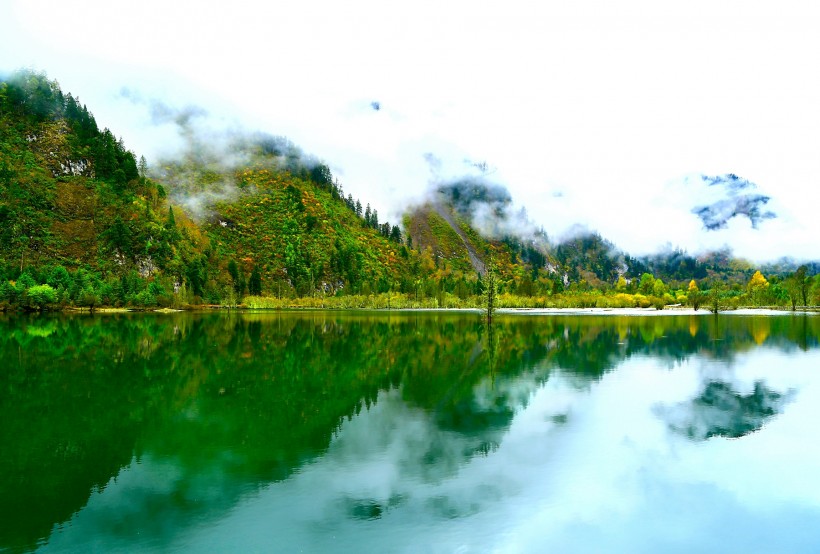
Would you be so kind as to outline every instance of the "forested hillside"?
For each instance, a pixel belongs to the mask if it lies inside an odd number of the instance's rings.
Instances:
[[[150,305],[172,293],[174,277],[205,251],[207,240],[179,210],[175,216],[165,201],[164,187],[144,177],[135,156],[108,128],[100,129],[90,111],[73,95],[63,94],[56,82],[47,80],[43,75],[24,72],[0,84],[0,278],[0,298],[8,304],[35,307],[51,304],[95,305],[125,303]]]
[[[473,178],[438,187],[425,204],[407,207],[400,225],[382,221],[371,205],[346,193],[327,165],[305,154],[284,138],[261,134],[236,136],[228,157],[201,143],[179,156],[150,166],[109,129],[101,128],[87,107],[43,74],[24,71],[0,81],[0,308],[33,310],[104,306],[141,308],[203,305],[273,307],[292,306],[445,307],[482,305],[488,271],[493,273],[501,306],[646,306],[705,302],[707,289],[718,290],[722,305],[816,305],[819,288],[816,265],[800,265],[785,261],[759,269],[725,251],[696,257],[678,250],[640,258],[630,256],[596,233],[583,232],[556,244],[522,212],[511,214],[512,200],[504,187]]]

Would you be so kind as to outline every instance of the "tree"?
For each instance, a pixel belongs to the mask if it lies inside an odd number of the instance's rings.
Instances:
[[[808,303],[808,295],[811,284],[811,279],[807,276],[808,269],[806,265],[801,265],[795,273],[795,277],[796,283],[799,288],[800,295],[804,307],[807,307]]]
[[[815,305],[820,304],[820,274],[814,276],[812,285],[810,291],[810,297],[812,300],[812,304]]]
[[[47,284],[35,285],[28,288],[26,292],[29,305],[34,308],[40,311],[57,302],[57,294],[54,288]]]
[[[133,233],[118,214],[112,223],[102,234],[107,241],[111,249],[129,258],[132,254],[132,245]]]
[[[191,291],[195,296],[202,297],[204,293],[204,286],[207,279],[207,259],[203,258],[195,258],[188,263],[185,271],[185,275]]]
[[[639,286],[639,290],[642,294],[649,295],[653,293],[655,278],[654,280],[654,276],[648,273],[643,273],[641,277]]]
[[[258,266],[255,265],[251,273],[250,277],[248,281],[248,290],[250,295],[259,296],[262,292],[262,281]]]
[[[687,296],[688,301],[692,305],[694,310],[696,311],[698,310],[703,299],[703,295],[699,289],[694,279],[692,279],[688,285]]]
[[[759,270],[754,273],[747,286],[747,290],[754,305],[760,305],[762,302],[769,287],[769,283]]]
[[[791,303],[792,309],[794,311],[796,310],[796,306],[802,297],[801,277],[795,272],[787,277],[783,282],[783,286]]]
[[[14,304],[17,302],[19,296],[15,287],[8,281],[3,280],[0,284],[0,309],[6,306],[3,305]]]
[[[402,242],[400,229],[397,225],[393,225],[390,232],[390,238],[393,242],[400,243]]]
[[[167,215],[166,224],[166,228],[170,230],[176,228],[175,215],[174,217],[173,207],[169,205],[168,217]]]
[[[100,303],[100,299],[93,287],[89,285],[81,290],[77,298],[77,302],[79,306],[87,307],[93,312],[95,306]]]
[[[710,310],[715,314],[717,314],[722,306],[724,285],[717,281],[713,283],[711,288],[708,294],[708,299],[710,306]]]
[[[652,289],[652,293],[654,296],[661,297],[667,292],[667,288],[661,279],[655,279],[653,285]]]
[[[310,180],[322,187],[329,188],[333,182],[332,174],[328,166],[324,164],[317,164],[310,170]]]
[[[494,262],[492,258],[490,258],[487,268],[485,283],[485,297],[487,318],[488,324],[491,324],[494,313],[496,309],[496,300],[498,286]]]
[[[71,286],[72,280],[71,276],[64,266],[58,265],[52,268],[46,280],[49,285],[56,289],[68,290]]]

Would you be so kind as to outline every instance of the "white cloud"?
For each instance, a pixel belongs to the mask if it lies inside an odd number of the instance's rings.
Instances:
[[[649,251],[667,242],[693,250],[716,243],[732,245],[738,254],[754,258],[784,255],[819,257],[812,239],[820,229],[813,212],[820,199],[814,181],[820,173],[820,77],[813,69],[820,46],[815,11],[810,3],[782,3],[775,10],[760,2],[694,2],[672,6],[649,2],[605,3],[601,2],[561,3],[417,2],[402,8],[369,1],[339,3],[315,0],[295,3],[233,2],[162,2],[106,3],[12,2],[2,6],[1,70],[30,65],[43,69],[84,100],[102,123],[125,137],[128,146],[154,157],[170,138],[147,124],[145,114],[115,97],[123,85],[178,105],[201,103],[213,114],[289,138],[326,161],[342,179],[346,189],[394,220],[398,206],[425,190],[430,173],[422,154],[432,151],[456,172],[464,158],[487,161],[537,223],[556,236],[572,223],[583,222],[632,252]],[[718,174],[733,172],[759,184],[783,219],[764,222],[757,231],[738,224],[711,236],[703,232],[682,196],[667,185],[695,172]],[[373,100],[381,102],[380,112],[366,109]]]

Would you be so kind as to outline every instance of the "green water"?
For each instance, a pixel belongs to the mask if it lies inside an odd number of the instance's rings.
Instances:
[[[105,552],[817,552],[820,547],[820,361],[819,316],[499,316],[490,332],[476,314],[303,312],[251,314],[140,314],[0,318],[0,551]]]

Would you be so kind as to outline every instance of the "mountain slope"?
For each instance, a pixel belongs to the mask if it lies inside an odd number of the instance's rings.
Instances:
[[[63,94],[58,85],[41,74],[21,72],[0,83],[0,276],[12,281],[31,280],[50,284],[58,293],[57,302],[79,302],[82,291],[88,292],[87,304],[129,302],[147,287],[149,278],[165,277],[165,283],[155,283],[153,297],[165,292],[191,260],[199,256],[204,247],[204,238],[180,211],[178,226],[169,226],[164,187],[140,175],[135,156],[107,129],[99,130],[93,116],[75,97]],[[82,272],[80,282],[73,282],[66,270]]]

